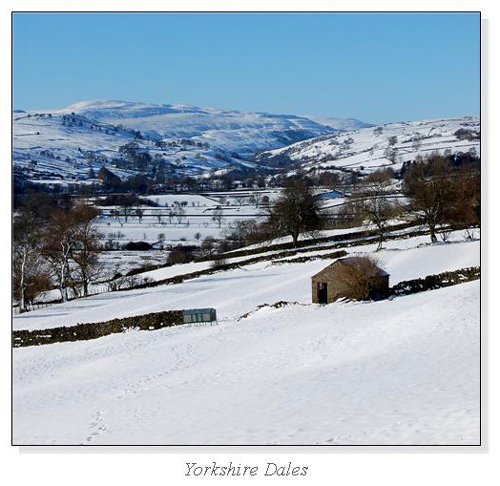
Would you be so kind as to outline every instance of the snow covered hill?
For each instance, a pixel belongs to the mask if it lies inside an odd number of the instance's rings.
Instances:
[[[257,157],[260,162],[275,162],[291,160],[300,163],[306,171],[314,168],[331,170],[336,169],[368,173],[376,169],[390,167],[398,171],[405,161],[414,160],[419,155],[425,155],[437,150],[442,154],[467,153],[480,154],[480,122],[478,117],[464,117],[463,118],[441,119],[392,123],[375,127],[370,127],[321,136],[317,138],[299,142],[286,147],[262,153]]]
[[[136,143],[140,150],[149,152],[152,157],[163,160],[170,174],[198,175],[230,166],[255,167],[259,164],[285,164],[297,160],[307,170],[313,168],[352,170],[368,172],[381,167],[400,168],[403,162],[435,150],[445,153],[479,151],[479,118],[471,117],[394,123],[376,127],[356,119],[322,118],[220,110],[182,105],[152,104],[134,102],[97,100],[76,103],[62,110],[35,112],[14,111],[14,165],[17,173],[30,180],[88,181],[90,175],[104,165],[120,177],[127,177],[137,172],[117,163],[121,156],[119,148],[130,142]]]
[[[335,132],[333,128],[303,117],[292,115],[276,115],[264,113],[252,113],[177,105],[134,103],[122,101],[87,101],[74,104],[62,110],[39,112],[24,112],[18,109],[14,113],[14,165],[30,179],[70,179],[84,180],[88,178],[89,169],[104,165],[119,175],[131,174],[114,166],[112,161],[120,156],[118,152],[119,147],[133,141],[152,155],[164,158],[168,166],[180,173],[192,175],[231,165],[256,166],[249,160],[257,151],[285,146],[300,140]]]
[[[96,295],[15,316],[14,329],[41,329],[181,308],[216,307],[219,321],[216,325],[181,326],[153,331],[130,331],[93,340],[14,349],[14,444],[477,444],[479,440],[479,281],[378,302],[340,303],[323,306],[311,303],[310,277],[330,263],[324,259],[272,266],[268,260],[189,280],[176,284]],[[387,241],[385,250],[376,253],[382,267],[391,273],[391,285],[403,280],[479,264],[479,241],[466,241],[464,232],[453,232],[448,244],[430,245],[427,236]],[[152,278],[164,278],[153,272],[188,272],[205,263],[172,266],[149,273]],[[373,252],[377,244],[361,244],[347,248],[350,254]],[[257,306],[284,300],[297,303],[279,308]]]
[[[153,104],[119,101],[89,101],[74,104],[61,111],[67,113],[74,112],[104,122],[122,125],[143,132],[145,135],[160,139],[187,138],[202,142],[207,142],[216,148],[243,153],[251,153],[255,150],[275,145],[282,145],[332,131],[328,127],[304,117],[292,115],[277,115],[265,113],[248,113],[231,110],[221,110],[183,105]]]

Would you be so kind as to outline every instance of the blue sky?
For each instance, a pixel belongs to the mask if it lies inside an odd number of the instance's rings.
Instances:
[[[181,103],[219,108],[277,113],[358,118],[370,122],[381,122],[479,114],[479,14],[109,14],[45,14],[14,14],[14,107],[22,110],[61,108],[77,101],[96,99],[116,99],[162,103]]]

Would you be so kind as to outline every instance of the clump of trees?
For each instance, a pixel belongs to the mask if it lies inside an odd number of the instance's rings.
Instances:
[[[403,189],[405,195],[408,199],[407,211],[413,217],[423,222],[429,229],[432,243],[437,241],[436,231],[440,226],[451,225],[458,227],[467,228],[480,222],[480,174],[479,167],[472,165],[452,166],[448,158],[437,154],[433,154],[427,158],[417,160],[405,173]]]
[[[459,140],[465,140],[469,141],[478,140],[480,139],[480,133],[470,130],[462,128],[461,128],[454,132],[455,137]]]
[[[99,212],[95,207],[81,201],[69,206],[55,206],[49,215],[39,211],[28,202],[26,205],[16,211],[14,222],[13,249],[13,276],[14,296],[19,303],[20,312],[27,311],[39,294],[55,287],[59,289],[63,303],[69,299],[68,289],[72,289],[75,295],[88,295],[89,285],[99,277],[102,267],[99,261],[99,254],[103,249],[101,242],[102,236],[97,230],[93,222]]]
[[[219,253],[236,249],[241,247],[258,243],[266,240],[272,238],[268,231],[265,224],[260,224],[255,220],[247,219],[249,220],[240,220],[230,221],[222,233],[222,240],[215,244],[215,241],[212,237],[212,250],[216,248]],[[206,245],[211,241],[206,237],[202,245],[202,249],[206,250]],[[204,253],[211,254],[206,252]]]

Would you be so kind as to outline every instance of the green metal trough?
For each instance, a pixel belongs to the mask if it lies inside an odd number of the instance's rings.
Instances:
[[[185,324],[190,323],[204,323],[217,321],[216,310],[213,308],[204,308],[200,309],[191,309],[183,310],[183,318]]]

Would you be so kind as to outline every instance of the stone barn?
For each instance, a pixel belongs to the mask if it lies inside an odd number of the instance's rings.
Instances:
[[[369,259],[365,257],[348,257],[336,261],[328,266],[312,277],[312,303],[327,304],[332,303],[341,298],[352,298],[358,300],[362,300],[359,296],[361,293],[365,298],[376,300],[387,298],[389,294],[389,274],[377,266]]]

